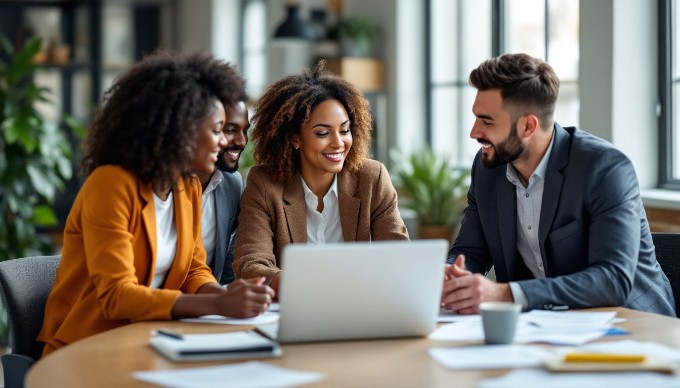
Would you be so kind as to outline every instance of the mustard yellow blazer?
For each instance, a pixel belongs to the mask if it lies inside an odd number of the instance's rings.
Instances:
[[[177,232],[177,248],[175,258],[162,289],[150,289],[154,270],[157,250],[155,208],[151,186],[143,184],[135,174],[117,166],[101,166],[91,173],[78,194],[66,222],[61,262],[46,306],[44,323],[37,340],[46,343],[43,355],[83,338],[137,321],[172,319],[171,310],[180,293],[194,293],[205,284],[217,282],[205,262],[206,257],[201,234],[201,188],[198,179],[179,179],[173,191],[174,213]]]
[[[247,184],[241,199],[241,209],[235,247],[234,270],[236,277],[246,278],[264,276],[270,281],[282,268],[281,255],[284,246],[291,243],[307,243],[306,209],[305,196],[300,176],[296,174],[285,183],[279,183],[273,180],[270,172],[261,167],[254,167],[248,173]],[[385,166],[374,160],[366,160],[358,171],[351,172],[341,171],[337,176],[339,213],[343,238],[344,242],[390,240],[408,240],[409,236],[398,209],[397,195]]]

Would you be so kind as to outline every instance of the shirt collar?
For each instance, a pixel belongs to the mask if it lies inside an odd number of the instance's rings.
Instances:
[[[202,196],[206,196],[208,195],[218,187],[223,179],[223,175],[222,174],[219,170],[215,170],[212,175],[210,180],[207,185],[205,190],[203,192]]]
[[[335,194],[336,198],[338,197],[337,180],[337,174],[335,174],[333,181],[328,191],[324,196],[324,197],[330,193],[331,193]],[[302,186],[303,184],[303,189],[305,194],[305,198],[309,198],[311,194],[316,201],[316,197],[306,183],[303,177],[301,175]]]
[[[537,179],[544,180],[547,168],[554,142],[555,135],[553,129],[553,132],[549,146],[546,152],[533,173],[530,178],[530,182],[526,182],[528,187],[531,183],[533,177],[534,182]],[[512,163],[508,163],[506,169],[506,178],[512,183],[516,185],[520,182],[523,182],[518,173]]]

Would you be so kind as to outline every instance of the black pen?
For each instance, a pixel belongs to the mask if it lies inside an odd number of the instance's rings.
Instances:
[[[158,335],[163,336],[177,340],[183,340],[183,336],[180,334],[160,329],[158,329],[153,332],[153,335]]]

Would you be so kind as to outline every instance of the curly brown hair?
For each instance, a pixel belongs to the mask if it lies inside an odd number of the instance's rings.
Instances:
[[[83,174],[88,175],[99,166],[110,164],[120,166],[135,173],[141,181],[157,188],[170,187],[176,180],[179,171],[185,177],[191,175],[190,165],[196,148],[196,141],[200,125],[212,109],[214,99],[220,100],[225,107],[237,103],[245,94],[245,83],[230,64],[214,59],[210,54],[198,53],[185,55],[160,51],[146,57],[118,79],[105,94],[90,126],[84,146],[84,156],[81,164]]]
[[[353,144],[346,158],[343,169],[354,171],[360,168],[364,160],[368,157],[371,141],[372,124],[369,103],[361,91],[345,80],[324,70],[325,61],[321,60],[313,70],[305,69],[302,74],[287,76],[271,84],[257,102],[252,120],[254,128],[251,137],[254,143],[253,154],[256,163],[272,171],[275,179],[282,182],[288,179],[295,173],[300,171],[300,156],[293,148],[293,137],[300,134],[303,125],[309,120],[312,110],[323,101],[334,99],[341,103],[349,116]]]
[[[486,60],[470,73],[469,80],[470,85],[481,91],[492,89],[500,89],[504,107],[515,110],[520,110],[514,114],[535,113],[543,123],[552,123],[553,115],[559,92],[560,81],[551,66],[540,59],[532,57],[526,54],[521,53],[517,54],[505,54],[498,57]]]

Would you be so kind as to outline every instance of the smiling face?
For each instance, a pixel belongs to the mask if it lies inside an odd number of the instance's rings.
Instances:
[[[226,145],[219,155],[217,165],[220,170],[228,172],[233,172],[237,171],[239,166],[238,162],[242,152],[248,141],[248,130],[250,126],[249,120],[248,111],[244,102],[239,102],[235,105],[226,107],[225,111],[226,115],[226,123],[223,130],[226,140]]]
[[[294,146],[299,150],[301,173],[305,180],[311,187],[312,182],[332,180],[334,175],[342,170],[345,159],[352,145],[352,137],[349,118],[344,106],[338,101],[334,99],[329,99],[318,104],[311,112],[309,120],[302,125],[301,133],[293,139]]]
[[[525,151],[525,146],[518,134],[518,119],[512,119],[510,113],[503,109],[503,102],[500,90],[496,89],[478,91],[472,110],[476,117],[470,136],[482,145],[482,162],[485,167],[491,168],[517,160]]]
[[[219,153],[227,144],[225,137],[222,131],[226,119],[225,110],[222,103],[215,99],[213,102],[213,107],[208,115],[200,125],[195,156],[190,166],[197,175],[202,183],[207,183],[215,169],[215,163],[217,162]]]

